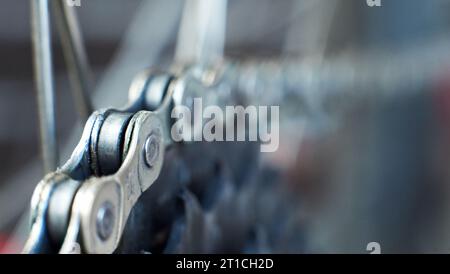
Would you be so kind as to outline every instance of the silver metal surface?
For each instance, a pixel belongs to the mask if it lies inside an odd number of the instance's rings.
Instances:
[[[170,117],[169,113],[174,104],[170,93],[158,91],[162,94],[166,94],[156,112],[141,110],[146,108],[145,100],[147,92],[156,90],[143,85],[140,92],[132,88],[129,92],[137,92],[136,102],[130,104],[130,108],[121,111],[109,109],[94,112],[88,120],[80,141],[68,162],[59,170],[50,174],[40,183],[33,196],[33,205],[32,229],[24,253],[58,252],[63,253],[110,253],[115,250],[120,240],[128,215],[139,197],[157,178],[162,167],[165,147],[172,142],[163,140],[163,136],[169,136],[170,122],[160,117]],[[66,182],[68,177],[78,182],[80,187],[74,191],[73,187],[58,187]],[[62,196],[71,205],[63,207],[62,211],[48,205],[55,205],[55,201],[60,201]],[[170,85],[161,85],[157,80],[154,85],[165,90]],[[66,221],[66,216],[70,216],[70,220]],[[151,74],[148,78],[153,79]]]
[[[74,199],[71,218],[68,231],[60,252],[67,253],[76,245],[82,246],[83,252],[90,253],[112,253],[116,248],[121,238],[122,233],[129,214],[132,208],[140,196],[157,178],[161,169],[164,155],[164,144],[160,141],[159,148],[160,152],[154,165],[150,169],[146,166],[143,151],[147,137],[152,134],[161,135],[162,130],[162,125],[158,118],[154,113],[146,111],[140,111],[132,119],[129,130],[132,130],[131,139],[127,155],[120,169],[113,175],[97,178],[92,178],[82,184]],[[105,203],[111,203],[113,215],[116,216],[110,237],[98,237],[104,233],[97,230],[103,226],[97,226],[98,212]]]
[[[129,22],[126,16],[119,20],[115,20],[112,29],[109,23],[106,32],[98,33],[99,28],[86,28],[86,35],[97,38],[101,37],[112,38],[111,33],[118,33],[117,28],[129,23],[129,27],[124,30],[124,36],[118,47],[117,53],[101,78],[92,98],[95,105],[101,107],[118,106],[125,102],[128,94],[124,92],[129,86],[129,80],[144,67],[161,61],[160,57],[170,45],[175,38],[183,2],[177,1],[156,0],[152,1],[130,1],[130,5],[125,5],[128,9],[123,13],[132,13],[135,7],[139,6]],[[3,183],[2,191],[0,193],[0,227],[5,230],[22,215],[24,225],[16,228],[14,234],[14,243],[18,246],[24,246],[26,240],[29,235],[29,213],[23,214],[24,210],[28,211],[29,205],[29,197],[36,186],[36,178],[42,177],[42,159],[33,158],[23,169],[13,174],[13,176]],[[85,146],[79,144],[74,151],[73,146],[79,139],[79,135],[83,127],[77,123],[68,138],[61,140],[61,153],[64,158],[69,157],[73,151],[76,156],[68,165],[81,162],[88,163],[88,158],[76,152],[85,150]],[[104,5],[95,1],[89,4],[88,14],[95,14],[104,10]],[[88,164],[83,164],[76,170],[77,178],[82,178],[89,174],[89,168]],[[117,11],[123,10],[125,8],[121,0],[115,0],[110,6]],[[4,23],[3,30],[11,31],[12,36],[17,35],[18,31],[8,27]],[[16,4],[26,7],[30,2],[12,1]],[[8,9],[2,9],[5,18],[12,12]],[[22,22],[23,16],[15,22]],[[18,19],[8,17],[7,21]],[[17,25],[13,21],[10,25]],[[18,192],[24,195],[17,196]]]
[[[226,22],[227,8],[227,0],[217,0],[213,1],[207,0],[187,0],[185,4],[179,32],[175,56],[176,62],[180,64],[197,64],[208,65],[222,60],[225,43]]]
[[[128,106],[120,111],[109,109],[94,113],[88,121],[79,145],[63,171],[79,182],[81,186],[75,191],[58,197],[70,196],[72,203],[63,213],[48,209],[54,200],[55,192],[63,181],[58,181],[56,172],[45,178],[36,191],[33,200],[33,227],[28,250],[37,252],[46,251],[48,240],[45,236],[48,232],[65,235],[57,244],[59,253],[110,253],[115,251],[122,237],[126,223],[132,209],[142,193],[152,185],[160,174],[166,147],[172,143],[170,132],[172,124],[170,117],[173,109],[179,105],[192,106],[193,99],[201,97],[205,105],[232,105],[238,96],[246,103],[271,105],[285,102],[287,98],[303,102],[306,110],[316,111],[330,97],[344,95],[316,92],[325,83],[339,91],[360,85],[350,77],[357,73],[369,73],[365,70],[339,63],[335,68],[324,62],[309,63],[297,60],[291,62],[280,60],[273,62],[221,62],[224,44],[226,1],[194,0],[187,2],[177,48],[176,62],[173,66],[176,76],[147,70],[137,76],[130,89]],[[70,220],[61,223],[48,221],[47,214],[58,216],[70,216]],[[379,80],[379,75],[372,77],[359,77],[366,80]],[[74,64],[77,60],[76,54],[70,56]],[[78,84],[82,83],[82,76],[78,75]],[[69,48],[75,43],[69,39]],[[366,68],[367,64],[362,63],[361,67]],[[77,51],[72,48],[69,53]],[[236,89],[240,94],[233,93]]]
[[[96,225],[98,235],[100,239],[104,241],[108,239],[111,235],[113,230],[115,220],[114,209],[112,203],[106,201],[100,208],[97,214],[97,218]]]
[[[158,159],[159,151],[159,145],[161,142],[160,137],[152,134],[147,139],[145,143],[144,151],[145,155],[145,162],[148,166],[149,167],[153,167]]]
[[[160,73],[148,74],[148,79],[138,77],[130,90],[130,97],[137,102],[130,102],[128,112],[134,113],[129,122],[124,119],[120,119],[113,123],[107,122],[109,115],[126,112],[126,107],[123,111],[106,110],[94,113],[88,121],[81,141],[68,164],[64,165],[63,169],[82,182],[73,200],[71,216],[65,238],[59,253],[72,253],[78,246],[81,253],[109,253],[115,250],[121,238],[125,224],[132,208],[142,193],[152,185],[159,175],[166,147],[172,143],[170,132],[172,125],[170,114],[176,105],[188,105],[191,98],[201,97],[205,105],[225,105],[234,104],[237,97],[254,104],[284,103],[287,99],[303,102],[305,107],[302,111],[307,113],[314,109],[314,102],[323,103],[330,98],[349,95],[349,98],[356,98],[356,94],[346,93],[347,87],[357,87],[362,84],[346,78],[347,72],[329,74],[337,69],[298,63],[291,63],[287,62],[272,62],[228,63],[214,73],[213,81],[206,81],[202,76],[207,72],[197,67],[193,67],[172,78]],[[160,89],[157,94],[165,94],[159,105],[154,112],[145,110],[146,93]],[[303,91],[325,82],[343,92],[315,94],[315,99]],[[35,203],[41,216],[46,211],[45,207],[51,195],[41,195],[43,187],[39,187],[35,195],[39,201]],[[112,227],[112,232],[108,232],[110,226],[102,222],[104,214],[100,214],[105,203],[112,203],[110,215],[114,215],[114,222],[107,221]],[[45,225],[45,219],[40,217],[41,223],[35,222],[30,239],[41,239]],[[109,174],[96,173],[94,164],[100,166],[112,159],[116,162],[116,168],[112,168]],[[259,83],[265,83],[265,90],[260,90],[253,86],[246,86],[245,79]],[[319,82],[310,80],[308,72],[319,70],[318,76],[323,77]],[[160,81],[151,80],[167,78],[167,84],[162,85]],[[338,63],[339,68],[346,67],[344,63]],[[436,63],[430,62],[430,71]],[[101,146],[108,140],[111,145]],[[295,74],[298,78],[293,79],[290,74]],[[239,90],[238,95],[230,90]],[[378,96],[390,95],[382,92]],[[360,68],[359,73],[365,72]],[[109,151],[110,146],[115,148]],[[395,86],[397,82],[390,83]]]
[[[31,0],[32,28],[32,33],[34,60],[34,66],[39,112],[39,118],[41,141],[41,147],[44,163],[44,171],[49,172],[55,170],[58,164],[58,152],[56,134],[54,83],[53,75],[52,58],[51,35],[49,7],[49,0]]]

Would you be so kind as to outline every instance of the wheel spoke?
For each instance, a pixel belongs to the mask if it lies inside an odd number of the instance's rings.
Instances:
[[[34,67],[37,95],[39,114],[39,120],[41,140],[41,146],[44,164],[44,170],[48,172],[56,169],[58,162],[58,151],[56,137],[55,104],[53,71],[52,62],[51,30],[50,26],[49,5],[49,0],[31,0],[32,29],[32,33],[34,60]]]
[[[66,5],[64,0],[59,0],[57,1],[53,1],[53,6],[57,25],[68,70],[74,99],[77,111],[79,116],[83,122],[87,120],[93,109],[90,97],[93,85],[92,84],[92,75],[89,63],[79,25],[77,16],[73,8]]]

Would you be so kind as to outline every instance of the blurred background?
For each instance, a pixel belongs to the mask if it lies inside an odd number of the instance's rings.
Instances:
[[[245,230],[244,243],[237,248],[217,245],[207,251],[220,252],[366,253],[367,243],[378,242],[383,253],[395,252],[418,253],[450,252],[450,173],[448,168],[450,143],[450,0],[381,0],[382,7],[369,7],[365,0],[228,0],[224,57],[235,65],[244,89],[255,80],[262,97],[279,105],[282,113],[280,147],[277,153],[258,155],[250,160],[236,156],[231,162],[250,173],[252,179],[261,182],[252,194],[252,209],[243,201],[250,190],[235,189],[237,207],[244,219],[254,219],[254,223],[242,228],[222,228],[221,233],[231,235],[240,229]],[[33,80],[29,1],[0,0],[0,193],[0,251],[5,252],[19,252],[26,237],[27,212],[34,188],[44,175],[40,158],[36,95]],[[92,97],[95,107],[122,106],[126,102],[128,88],[134,76],[145,67],[154,66],[164,69],[170,67],[173,60],[185,0],[81,0],[81,6],[75,8],[79,18],[96,84]],[[82,125],[77,119],[59,40],[55,31],[54,39],[58,137],[62,163],[67,159],[80,137]],[[123,244],[122,251],[141,252],[173,251],[169,248],[142,242],[151,242],[144,226],[134,239],[127,233],[134,245]],[[131,218],[132,223],[150,212],[136,209]],[[191,151],[176,152],[189,160]],[[215,150],[207,146],[200,151]],[[193,252],[200,249],[180,249]]]

